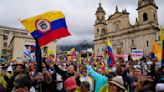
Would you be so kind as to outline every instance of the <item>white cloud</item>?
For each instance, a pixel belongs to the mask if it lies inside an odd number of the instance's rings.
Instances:
[[[47,11],[54,10],[60,10],[64,12],[66,17],[67,25],[72,35],[72,36],[64,38],[59,41],[58,40],[58,44],[76,44],[80,41],[83,40],[87,40],[91,42],[94,38],[94,30],[93,26],[95,21],[95,13],[98,6],[99,0],[1,0],[0,7],[0,25],[12,26],[14,27],[23,28],[23,27],[18,20],[18,18],[22,19],[25,18],[39,14]],[[135,20],[137,16],[137,12],[136,7],[137,9],[138,0],[102,0],[102,5],[106,13],[106,17],[107,19],[109,15],[114,14],[116,5],[117,5],[120,11],[121,11],[126,8],[130,15],[129,14],[131,24],[134,24]],[[163,7],[164,9],[164,4],[163,0],[156,0],[156,2],[159,7],[158,12],[159,24],[163,25],[164,27],[164,21],[163,17],[164,13]]]

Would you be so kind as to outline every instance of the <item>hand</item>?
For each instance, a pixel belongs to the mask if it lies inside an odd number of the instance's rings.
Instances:
[[[154,81],[151,76],[147,76],[147,81],[151,82],[155,82]]]
[[[147,80],[146,76],[139,76],[138,79],[139,82],[143,82]]]
[[[56,63],[56,61],[52,61],[52,64],[55,65]]]
[[[46,68],[46,64],[44,63],[42,63],[42,68]]]

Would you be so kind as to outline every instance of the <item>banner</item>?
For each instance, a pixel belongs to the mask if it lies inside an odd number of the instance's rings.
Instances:
[[[141,59],[144,55],[144,54],[143,50],[132,50],[131,55],[133,60],[137,60]]]

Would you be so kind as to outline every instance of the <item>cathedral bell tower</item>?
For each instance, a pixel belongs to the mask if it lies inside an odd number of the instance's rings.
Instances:
[[[105,12],[101,5],[101,3],[99,3],[99,8],[98,6],[97,10],[95,14],[96,16],[95,26],[94,24],[95,28],[95,36],[97,37],[106,33],[107,33],[107,27],[106,29],[107,26],[105,18],[106,13]]]
[[[142,24],[153,23],[157,25],[158,25],[158,19],[157,10],[158,8],[155,3],[155,0],[138,0],[138,9],[137,7],[138,14],[139,24]]]
[[[101,2],[100,2],[95,14],[96,16],[96,18],[94,26],[94,32],[95,36],[94,41],[94,47],[95,55],[97,56],[101,56],[105,55],[104,52],[105,54],[106,46],[106,39],[105,35],[107,34],[107,25],[105,17],[106,14],[104,10],[101,5]]]

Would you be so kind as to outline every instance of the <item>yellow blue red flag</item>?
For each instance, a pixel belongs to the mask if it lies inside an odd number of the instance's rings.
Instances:
[[[160,38],[162,50],[161,51],[161,58],[162,56],[161,61],[161,66],[164,66],[164,38],[163,29],[164,28],[160,27]]]
[[[72,48],[71,50],[67,52],[68,59],[72,61],[74,58],[75,60],[75,48]]]
[[[64,14],[60,11],[51,11],[35,16],[22,20],[21,21],[21,22],[25,27],[31,34],[34,37],[32,38],[38,39],[39,45],[42,46],[43,46],[54,40],[64,37],[69,36],[70,34],[67,29],[67,27]]]
[[[153,42],[152,49],[152,50],[155,55],[157,59],[157,61],[159,61],[160,63],[162,56],[162,50],[160,46],[157,42]]]
[[[112,67],[113,66],[115,62],[114,61],[114,57],[111,44],[109,38],[107,38],[107,57],[108,55],[107,62],[108,66]]]

